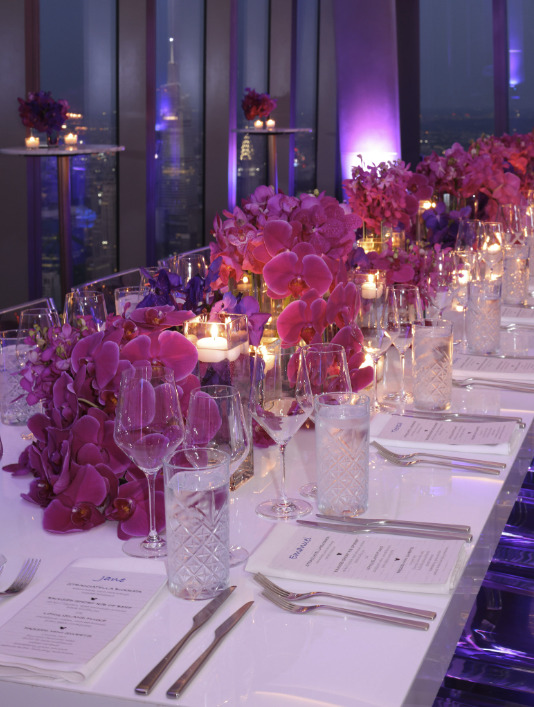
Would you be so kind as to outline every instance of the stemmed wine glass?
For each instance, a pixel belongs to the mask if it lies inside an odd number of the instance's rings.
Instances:
[[[405,356],[412,343],[413,337],[413,325],[423,322],[424,317],[422,303],[418,286],[396,283],[392,287],[397,306],[399,323],[399,335],[393,339],[393,344],[399,353],[401,368],[401,390],[399,394],[394,394],[393,399],[403,403],[409,402],[414,398],[405,390]]]
[[[230,460],[230,474],[236,471],[248,453],[251,442],[248,435],[239,391],[234,386],[220,385],[207,385],[196,389],[191,393],[185,430],[185,443],[187,447],[211,447],[228,453]],[[249,554],[245,547],[230,545],[230,565],[235,566],[245,561]]]
[[[377,365],[380,358],[387,350],[399,332],[399,323],[396,302],[390,288],[377,288],[370,297],[362,285],[358,284],[357,288],[360,300],[360,306],[354,322],[362,333],[363,339],[362,344],[365,351],[372,359],[374,369],[373,392],[374,400],[371,406],[371,412],[378,412],[381,408],[378,398],[377,383]],[[388,305],[386,308],[386,296]]]
[[[434,267],[432,273],[429,277],[430,304],[432,309],[429,313],[431,319],[433,314],[437,312],[439,320],[443,319],[443,312],[452,304],[452,293],[450,287],[452,276],[452,263],[446,259],[443,252],[438,252],[435,257]]]
[[[173,371],[166,367],[148,364],[135,366],[122,373],[114,425],[114,438],[116,443],[135,464],[145,473],[148,485],[149,531],[146,539],[132,538],[123,544],[123,551],[130,556],[149,558],[162,557],[168,553],[165,539],[157,532],[155,506],[155,486],[156,476],[165,461],[176,451],[184,438],[184,425]]]
[[[263,502],[256,509],[257,514],[274,519],[285,519],[294,518],[309,513],[312,508],[309,503],[301,499],[288,498],[285,486],[286,473],[285,452],[288,443],[309,416],[313,408],[313,396],[302,349],[298,348],[280,349],[280,341],[262,348],[261,353],[255,354],[250,399],[250,408],[253,418],[279,445],[282,467],[280,498]]]
[[[352,387],[346,353],[344,346],[334,343],[316,343],[303,347],[304,355],[314,401],[320,394],[332,392],[352,392]],[[315,498],[317,490],[317,483],[310,483],[301,487],[299,491],[303,496]],[[310,419],[315,420],[315,405],[310,414]]]
[[[64,315],[65,322],[77,327],[92,324],[97,331],[102,331],[105,327],[107,312],[104,294],[100,292],[86,290],[67,293],[65,300]]]

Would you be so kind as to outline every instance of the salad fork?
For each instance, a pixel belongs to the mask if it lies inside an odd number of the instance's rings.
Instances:
[[[419,464],[444,467],[450,469],[462,470],[468,472],[496,475],[500,475],[500,470],[491,467],[470,465],[470,466],[458,464],[453,461],[425,460],[423,459],[399,459],[395,454],[384,448],[379,448],[375,446],[380,456],[394,465],[402,467],[408,467]]]
[[[427,622],[414,620],[406,618],[357,610],[324,604],[304,605],[297,605],[265,589],[261,594],[273,603],[286,611],[297,614],[303,614],[317,610],[323,609],[375,620],[384,623],[393,624],[421,630],[428,630],[430,626]]]
[[[32,580],[40,564],[41,559],[32,559],[28,558],[23,565],[17,576],[9,587],[5,590],[0,592],[0,597],[10,596],[19,593],[25,589]]]
[[[432,611],[385,603],[376,601],[337,594],[324,591],[315,591],[303,593],[295,593],[284,589],[271,581],[261,573],[257,573],[252,577],[264,588],[282,598],[293,601],[298,601],[318,596],[322,596],[335,599],[340,599],[401,613],[404,613],[432,620],[437,616],[436,612]]]
[[[417,452],[402,454],[386,448],[382,445],[375,441],[370,442],[379,452],[381,451],[390,455],[400,461],[405,460],[416,459],[420,457],[424,457],[432,459],[440,459],[453,462],[458,465],[473,466],[478,466],[482,465],[486,467],[491,467],[497,469],[506,469],[506,464],[499,462],[484,461],[484,462],[477,460],[438,454],[428,452]]]

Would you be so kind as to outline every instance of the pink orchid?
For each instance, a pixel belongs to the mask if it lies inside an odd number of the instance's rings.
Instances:
[[[152,339],[146,335],[140,335],[123,346],[120,356],[132,364],[143,361],[151,362],[156,361],[173,370],[176,381],[180,381],[193,372],[198,359],[198,354],[195,345],[179,332],[166,330],[159,333],[157,339]]]
[[[364,389],[373,382],[374,374],[374,370],[372,366],[361,367],[365,359],[365,355],[362,345],[363,338],[361,332],[357,327],[351,326],[345,326],[333,337],[332,342],[344,346],[347,354],[347,358],[352,388],[354,392]]]
[[[298,297],[312,288],[322,295],[328,290],[332,282],[333,278],[329,268],[319,255],[315,253],[313,246],[307,243],[300,243],[295,245],[292,251],[286,251],[278,254],[264,267],[263,274],[266,283],[269,289],[269,295],[275,298],[282,298],[292,295]]]
[[[357,288],[352,281],[347,283],[338,283],[328,298],[326,309],[326,319],[329,324],[336,324],[340,329],[345,326],[352,324],[354,321],[360,305]]]
[[[289,303],[279,316],[277,322],[277,329],[284,346],[296,346],[302,338],[306,343],[316,343],[321,341],[321,336],[326,326],[326,303],[316,290],[312,289],[306,292],[300,300]]]

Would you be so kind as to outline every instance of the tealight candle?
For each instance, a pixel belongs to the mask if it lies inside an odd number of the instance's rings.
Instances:
[[[254,127],[258,129],[264,128],[263,127],[263,121],[259,119],[258,118],[255,122],[254,120]]]
[[[196,343],[198,354],[198,361],[204,363],[216,363],[224,361],[225,359],[231,362],[237,360],[242,351],[241,343],[229,349],[227,339],[217,335],[217,328],[215,324],[211,331],[211,336],[198,339]]]
[[[72,146],[77,145],[78,137],[75,133],[69,133],[64,136],[64,141],[65,145],[70,146]]]
[[[30,136],[25,138],[25,144],[26,148],[30,149],[34,149],[39,147],[40,142],[38,137],[32,136]]]
[[[275,126],[275,120],[271,118],[266,121],[266,125],[267,129],[273,129]]]

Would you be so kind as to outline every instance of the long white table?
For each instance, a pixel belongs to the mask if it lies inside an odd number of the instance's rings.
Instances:
[[[225,639],[177,703],[191,707],[246,704],[256,707],[361,707],[431,706],[534,452],[532,395],[492,392],[494,406],[501,403],[502,414],[520,414],[527,423],[518,453],[499,478],[421,466],[404,469],[393,467],[372,454],[368,516],[394,517],[469,524],[474,532],[468,560],[454,593],[446,595],[355,589],[354,594],[436,610],[438,615],[428,632],[392,627],[363,619],[324,612],[302,615],[288,614],[260,597],[261,590],[242,566],[232,569],[230,582],[238,588],[218,613],[186,646],[149,697],[135,695],[134,686],[191,626],[191,618],[204,604],[176,599],[165,588],[153,608],[102,668],[81,684],[51,683],[36,678],[31,684],[0,680],[1,704],[13,707],[32,705],[122,707],[133,704],[168,705],[173,703],[164,692],[212,640],[214,629],[243,603],[254,598],[255,604],[236,628]],[[19,498],[28,488],[30,477],[16,477],[0,472],[0,551],[9,559],[0,581],[2,589],[12,580],[25,556],[40,556],[43,562],[31,586],[19,596],[0,600],[0,625],[20,610],[74,559],[86,557],[121,557],[121,542],[116,536],[116,524],[108,523],[90,531],[58,536],[42,531],[42,509]],[[275,524],[257,516],[254,510],[259,501],[274,495],[272,470],[277,460],[277,449],[255,450],[255,477],[231,495],[237,518],[232,537],[253,552]],[[288,490],[294,494],[302,484],[315,479],[314,431],[302,430],[288,446]],[[2,465],[13,461],[28,442],[20,438],[21,428],[0,426],[4,449]],[[305,584],[286,580],[280,584],[299,591]],[[469,400],[469,393],[462,391],[462,401]]]

